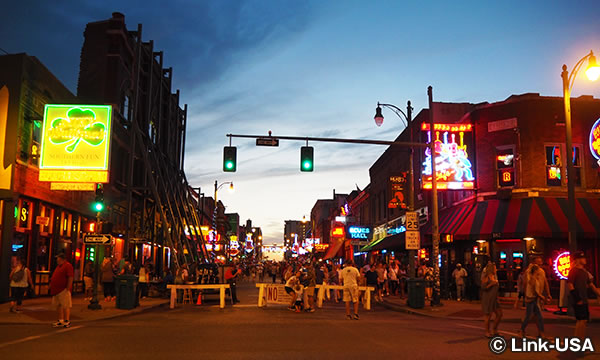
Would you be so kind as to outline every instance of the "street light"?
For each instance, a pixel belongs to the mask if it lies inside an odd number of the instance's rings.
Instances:
[[[392,104],[387,104],[377,103],[376,113],[374,117],[375,123],[379,126],[383,125],[384,118],[382,112],[382,106],[390,109],[402,120],[406,121],[406,129],[408,129],[410,137],[410,142],[413,142],[413,130],[411,126],[412,122],[412,109],[411,102],[407,101],[406,113],[398,107]],[[414,211],[414,151],[412,147],[410,147],[409,164],[409,197],[407,206],[409,211]],[[413,250],[409,250],[409,256],[408,273],[409,277],[414,277],[415,275],[413,260],[415,255]]]
[[[600,75],[600,69],[592,50],[586,55],[578,61],[569,75],[566,64],[562,66],[563,93],[565,117],[566,142],[567,168],[568,211],[568,238],[570,253],[574,254],[577,249],[577,241],[576,237],[577,225],[575,215],[575,177],[573,161],[572,135],[571,116],[571,110],[570,97],[576,75],[579,70],[585,61],[588,60],[588,67],[586,70],[587,77],[592,81],[597,80]]]

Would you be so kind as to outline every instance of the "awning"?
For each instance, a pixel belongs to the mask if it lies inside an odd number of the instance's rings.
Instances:
[[[344,243],[344,239],[333,238],[330,243],[327,252],[324,257],[323,259],[325,260],[336,257],[338,253],[338,252]]]
[[[476,205],[474,201],[470,201],[470,202],[455,206],[451,208],[441,211],[439,217],[439,234],[455,234],[457,230],[462,224],[467,217],[471,214]],[[421,230],[421,234],[427,234],[431,235],[432,230],[431,227],[431,220],[425,224]]]
[[[440,233],[452,234],[455,239],[468,239],[473,240],[480,239],[538,237],[567,237],[568,233],[567,207],[567,198],[549,198],[537,197],[533,198],[502,200],[489,200],[475,203],[471,205],[462,205],[448,210],[449,214],[444,214],[444,221],[440,216]],[[600,237],[600,199],[577,198],[576,203],[577,233],[579,237],[594,239]],[[427,225],[425,233],[431,234],[431,227]]]
[[[397,234],[391,235],[381,239],[374,241],[360,249],[361,252],[366,252],[380,250],[405,250],[405,232]]]

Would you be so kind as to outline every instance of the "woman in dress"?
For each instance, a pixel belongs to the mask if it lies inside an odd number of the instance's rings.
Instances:
[[[502,317],[502,310],[500,307],[498,300],[498,296],[499,284],[496,271],[496,265],[492,262],[489,261],[482,274],[481,281],[482,296],[481,298],[482,310],[485,316],[484,325],[486,337],[490,338],[498,334],[498,326]],[[491,319],[492,313],[496,314],[493,324],[492,332],[490,332],[489,325]]]

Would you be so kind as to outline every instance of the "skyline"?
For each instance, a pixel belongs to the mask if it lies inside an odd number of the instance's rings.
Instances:
[[[461,8],[442,2],[431,2],[430,8],[419,6],[417,2],[402,4],[391,2],[286,2],[287,6],[271,7],[261,1],[181,2],[160,9],[162,17],[156,17],[157,6],[137,6],[135,1],[123,5],[116,2],[97,3],[70,1],[57,6],[40,2],[33,10],[27,7],[31,1],[8,5],[15,14],[0,26],[0,47],[10,53],[26,52],[37,57],[75,94],[79,57],[86,22],[107,20],[113,11],[123,12],[129,30],[143,23],[143,41],[154,40],[155,49],[164,51],[166,67],[174,67],[174,89],[181,89],[181,105],[189,103],[185,170],[191,185],[212,196],[214,180],[235,182],[235,192],[219,191],[219,197],[227,207],[226,212],[239,212],[241,224],[250,217],[254,226],[262,226],[265,243],[282,242],[284,220],[308,218],[317,199],[331,198],[333,192],[346,193],[369,184],[368,169],[386,147],[311,143],[315,148],[315,172],[301,174],[299,167],[300,142],[281,141],[279,149],[255,147],[253,140],[233,139],[233,145],[238,147],[237,173],[222,173],[222,147],[228,145],[227,133],[266,134],[271,129],[274,135],[350,137],[393,140],[404,128],[391,112],[383,110],[386,120],[380,129],[374,124],[373,117],[377,101],[404,107],[408,99],[412,101],[415,117],[427,104],[426,86],[433,85],[434,101],[479,103],[501,101],[513,94],[535,92],[548,96],[561,96],[560,70],[563,63],[570,68],[591,49],[600,54],[600,27],[593,15],[600,5],[591,1],[574,5],[544,2],[480,4],[474,2]],[[572,96],[584,94],[600,97],[600,86],[578,81]],[[69,35],[60,39],[51,37],[54,32]],[[79,5],[76,9],[67,8],[68,3]],[[179,22],[166,21],[178,15]]]

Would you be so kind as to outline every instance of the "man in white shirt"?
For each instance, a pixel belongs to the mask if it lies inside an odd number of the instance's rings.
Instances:
[[[345,303],[346,307],[346,317],[351,320],[352,319],[357,320],[359,319],[358,310],[359,294],[358,285],[360,277],[360,274],[358,270],[354,265],[353,259],[352,261],[351,259],[347,261],[343,270],[341,270],[341,277],[343,284],[343,299]],[[354,306],[354,317],[350,313],[350,301],[352,301]]]

